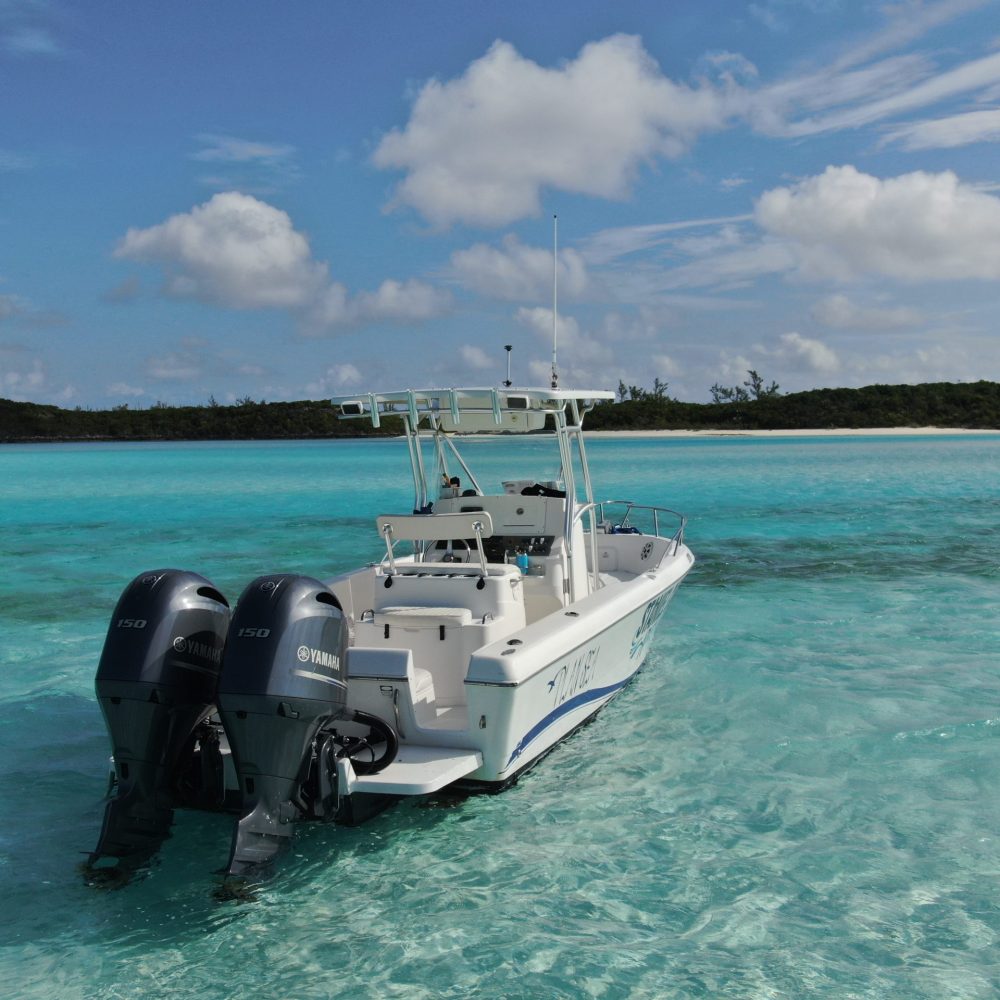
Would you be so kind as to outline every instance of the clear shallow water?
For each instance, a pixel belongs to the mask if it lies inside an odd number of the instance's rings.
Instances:
[[[373,514],[411,502],[400,442],[12,447],[0,448],[0,806],[0,978],[5,996],[32,998],[406,997],[674,997],[987,998],[1000,993],[1000,770],[1000,549],[1000,438],[594,441],[588,445],[597,492],[683,508],[698,563],[667,614],[644,672],[603,713],[502,796],[471,798],[451,807],[403,804],[356,831],[302,825],[294,854],[252,905],[214,900],[212,873],[226,860],[231,819],[183,813],[158,862],[141,881],[114,893],[86,888],[75,866],[97,840],[108,744],[91,683],[117,594],[138,571],[168,564],[202,571],[233,599],[256,574],[279,570],[329,575],[378,553]],[[475,464],[498,474],[509,442],[473,442]]]

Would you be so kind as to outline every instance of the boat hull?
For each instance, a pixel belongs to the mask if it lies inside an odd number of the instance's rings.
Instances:
[[[478,752],[482,764],[452,782],[463,788],[497,790],[513,782],[518,776],[599,711],[622,690],[642,667],[657,625],[694,560],[686,548],[682,546],[656,570],[639,575],[628,582],[617,582],[472,653],[464,683],[465,703],[462,726],[421,726],[406,705],[393,707],[401,721],[400,744]],[[352,678],[350,699],[360,693],[358,707],[374,712],[381,698],[383,716],[390,701],[409,696],[404,685],[394,686],[404,673],[398,670],[395,679],[374,669],[365,689]],[[426,791],[426,785],[413,789],[416,795]],[[363,782],[357,790],[369,790]]]
[[[647,579],[623,586],[619,600],[597,602],[586,599],[562,612],[563,633],[539,641],[535,658],[549,654],[543,666],[532,662],[532,626],[525,630],[521,644],[509,658],[522,657],[525,662],[509,674],[518,677],[517,684],[469,679],[466,683],[471,718],[485,716],[489,730],[491,717],[500,720],[495,737],[483,741],[484,765],[466,780],[500,787],[510,782],[610,702],[642,668],[657,625],[685,574],[664,574],[665,579]],[[470,666],[470,679],[489,667],[488,654]],[[550,648],[561,640],[567,645],[555,655]]]

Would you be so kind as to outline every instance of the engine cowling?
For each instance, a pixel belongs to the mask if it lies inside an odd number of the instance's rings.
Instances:
[[[271,575],[255,579],[242,593],[231,621],[218,689],[218,708],[229,742],[242,797],[241,817],[234,832],[228,868],[229,875],[243,875],[272,860],[291,839],[294,821],[307,811],[301,795],[313,758],[315,740],[322,726],[346,717],[347,680],[346,669],[347,625],[337,599],[319,581],[305,576]]]
[[[117,791],[107,806],[99,842],[90,859],[91,863],[102,857],[141,859],[153,853],[169,834],[174,804],[172,785],[193,745],[195,729],[213,709],[230,615],[227,599],[203,576],[182,570],[160,569],[140,574],[125,589],[114,610],[96,675],[96,691],[112,745]]]

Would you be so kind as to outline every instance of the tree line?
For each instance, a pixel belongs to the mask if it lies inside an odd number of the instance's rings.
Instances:
[[[341,437],[388,436],[404,433],[399,418],[383,418],[381,429],[375,429],[364,421],[339,421],[336,408],[327,400],[287,402],[256,402],[247,397],[230,406],[220,405],[213,400],[204,406],[170,406],[159,403],[149,409],[137,409],[122,405],[109,410],[72,409],[0,399],[0,442],[88,440],[231,440],[320,439]]]
[[[599,404],[587,417],[586,426],[593,430],[708,430],[747,429],[774,430],[937,426],[947,428],[1000,429],[1000,384],[992,382],[874,385],[858,389],[821,389],[785,394],[751,370],[748,380],[738,387],[713,386],[713,403],[686,403],[669,397],[666,383],[656,380],[652,390],[620,384],[617,401]],[[0,399],[0,442],[95,440],[234,440],[301,439],[400,435],[404,429],[398,417],[385,417],[377,430],[364,421],[341,421],[329,400],[265,403],[246,398],[231,406],[217,405],[173,407],[160,403],[146,410],[121,406],[108,410],[73,409]]]
[[[659,392],[647,392],[638,387],[627,387],[624,397],[619,386],[619,402],[597,405],[587,419],[587,429],[622,430],[745,430],[852,429],[931,426],[960,429],[1000,429],[1000,383],[981,381],[973,383],[931,383],[915,385],[874,385],[861,388],[818,389],[786,394],[751,370],[741,387],[712,386],[713,403],[686,403],[669,397],[662,382]]]

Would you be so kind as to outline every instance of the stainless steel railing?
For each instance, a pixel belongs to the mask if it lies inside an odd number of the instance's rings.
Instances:
[[[627,500],[607,500],[584,504],[577,508],[573,521],[574,524],[590,513],[593,527],[587,534],[590,547],[591,572],[591,589],[597,589],[601,586],[597,555],[597,535],[602,527],[606,533],[648,533],[629,523],[632,512],[650,512],[654,536],[669,541],[668,547],[660,558],[675,555],[683,541],[687,518],[681,513],[665,507],[640,504]],[[662,533],[660,521],[661,515],[668,515],[679,523],[672,535]],[[610,515],[606,508],[614,508],[618,506],[625,507],[620,519]],[[572,554],[572,530],[567,543]]]
[[[596,504],[601,522],[610,529],[611,533],[625,533],[634,527],[630,522],[633,512],[648,512],[652,515],[653,534],[657,537],[671,540],[672,545],[670,554],[676,554],[678,547],[683,544],[684,532],[687,520],[684,515],[672,509],[660,506],[640,504],[627,500],[607,500]],[[664,514],[679,523],[673,534],[666,534],[661,531],[660,519]],[[606,509],[620,506],[626,508],[620,518]]]

